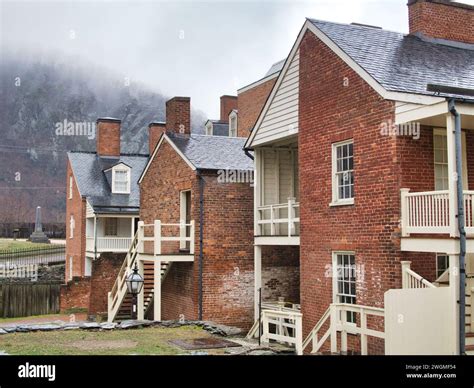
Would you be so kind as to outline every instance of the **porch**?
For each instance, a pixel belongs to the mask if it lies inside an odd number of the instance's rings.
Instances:
[[[97,253],[107,252],[126,253],[129,249],[135,234],[138,218],[137,216],[111,216],[99,215],[86,219],[86,256],[93,256]]]

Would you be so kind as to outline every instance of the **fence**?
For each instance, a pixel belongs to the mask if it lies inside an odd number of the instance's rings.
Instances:
[[[42,284],[37,283],[33,284],[0,284],[0,317],[7,318],[59,313],[60,309],[60,284]]]

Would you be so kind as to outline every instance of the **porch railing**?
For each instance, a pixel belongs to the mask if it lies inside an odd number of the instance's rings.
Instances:
[[[401,220],[402,234],[408,237],[411,233],[418,234],[450,234],[454,228],[451,224],[453,218],[450,212],[450,206],[449,191],[446,190],[442,191],[420,192],[411,193],[408,189],[401,189]],[[467,234],[474,234],[474,191],[464,191],[463,197],[465,212],[465,225]]]
[[[132,241],[132,237],[97,237],[96,242],[97,240],[97,252],[127,252],[130,246]],[[94,237],[87,237],[86,242],[86,247],[88,251],[94,251],[94,241],[95,241]]]
[[[258,214],[258,218],[257,222],[258,226],[258,232],[260,236],[277,236],[286,235],[289,237],[299,235],[299,225],[300,221],[299,214],[299,202],[296,202],[294,198],[289,198],[287,203],[266,205],[260,206],[257,208]]]
[[[410,268],[411,262],[409,261],[401,261],[402,271],[402,289],[413,288],[437,288],[434,284],[425,279]]]

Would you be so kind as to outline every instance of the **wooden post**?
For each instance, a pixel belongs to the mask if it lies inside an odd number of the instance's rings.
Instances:
[[[255,245],[254,248],[254,319],[257,320],[259,319],[259,289],[261,288],[262,280],[262,263],[261,250],[261,246]]]
[[[270,230],[271,236],[274,236],[275,234],[274,214],[274,210],[273,205],[270,205]]]
[[[362,308],[360,311],[361,327],[361,354],[363,355],[367,355],[368,353],[367,339],[367,335],[365,334],[367,329],[367,317],[365,312]]]
[[[343,352],[347,353],[347,347],[348,349],[347,342],[347,332],[346,328],[347,316],[347,311],[343,310],[341,312],[341,353]]]
[[[402,289],[410,288],[409,287],[409,281],[408,276],[406,272],[407,269],[410,269],[411,263],[411,261],[401,261],[402,280]]]
[[[458,237],[459,235],[457,225],[458,201],[457,196],[457,175],[456,160],[455,129],[454,118],[451,113],[446,114],[447,126],[447,143],[448,173],[449,203],[449,228],[451,237]]]
[[[302,355],[303,353],[303,339],[302,322],[302,318],[301,314],[295,317],[295,346],[296,354],[298,355]]]
[[[161,261],[157,259],[154,263],[154,320],[157,321],[161,321]]]
[[[293,220],[294,220],[295,216],[294,206],[296,199],[293,197],[289,197],[288,200],[288,237],[291,237],[295,232],[295,224]]]
[[[195,245],[195,222],[196,221],[192,220],[190,222],[191,225],[190,230],[190,254],[194,254],[195,250],[194,243]]]
[[[154,255],[158,255],[161,254],[161,221],[159,220],[155,220],[154,223]]]
[[[139,320],[143,320],[144,318],[144,295],[145,291],[144,290],[144,285],[141,291],[137,296],[138,297],[137,302],[137,319]],[[138,267],[138,271],[140,275],[144,278],[144,264],[142,260],[137,259]]]
[[[407,195],[410,191],[411,190],[407,188],[403,188],[399,191],[401,191],[401,236],[403,237],[407,237],[410,235],[407,231],[409,213],[408,210]]]
[[[330,307],[330,335],[331,353],[337,353],[337,327],[339,319],[338,318],[338,312],[336,306],[337,305],[331,304]]]
[[[459,293],[460,287],[459,280],[460,282],[459,259],[459,255],[455,255],[449,254],[449,286],[451,290],[452,298],[452,307],[451,312],[454,322],[454,329],[452,334],[453,352],[454,355],[460,355],[459,340],[459,334],[460,330],[459,323]]]
[[[138,253],[144,253],[144,223],[143,221],[139,221],[138,224],[138,238],[137,249]]]

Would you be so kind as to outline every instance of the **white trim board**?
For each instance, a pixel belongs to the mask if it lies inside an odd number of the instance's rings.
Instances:
[[[149,168],[149,167],[154,159],[164,140],[166,140],[178,154],[188,165],[192,170],[196,170],[196,168],[191,162],[177,147],[174,143],[166,134],[167,133],[163,133],[153,153],[149,159],[146,166],[141,175],[138,181],[139,185],[141,183]]]

